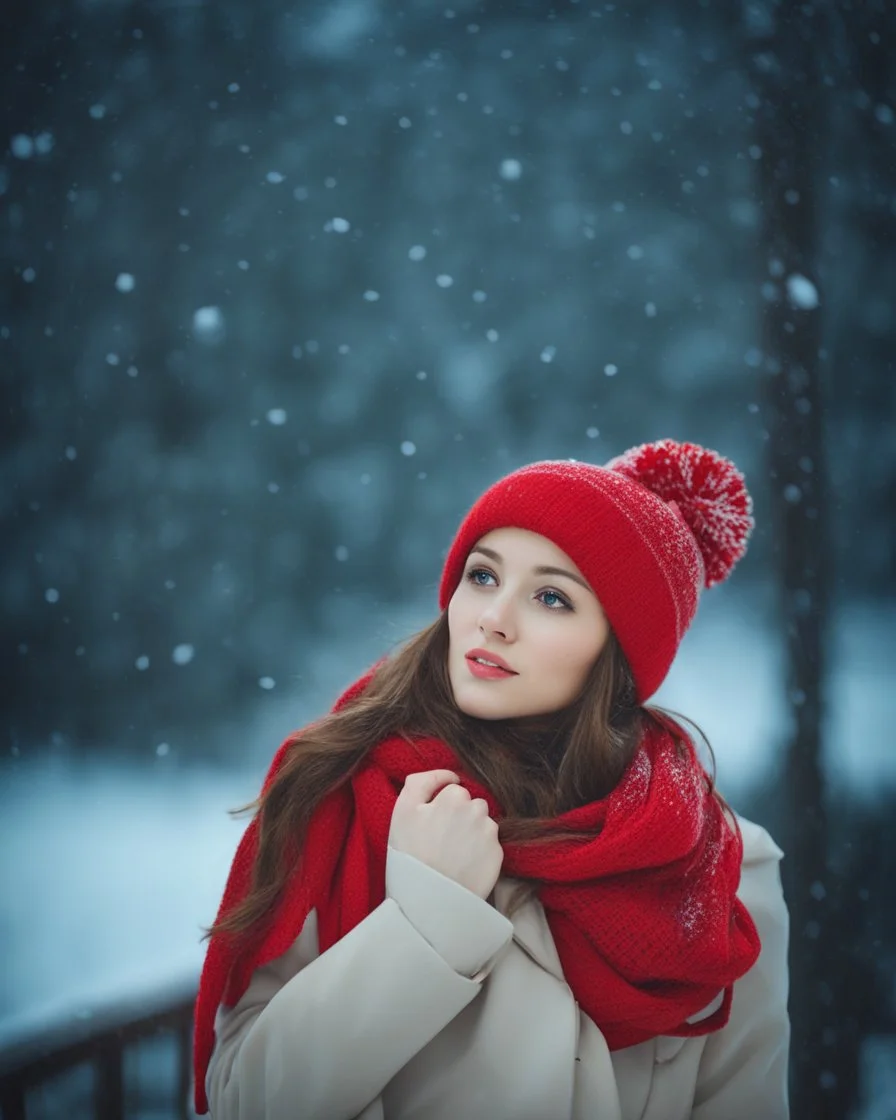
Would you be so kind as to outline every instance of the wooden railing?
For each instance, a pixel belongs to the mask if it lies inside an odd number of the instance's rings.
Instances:
[[[92,1070],[92,1115],[95,1120],[124,1120],[125,1115],[134,1111],[133,1089],[126,1084],[125,1060],[129,1051],[150,1040],[170,1035],[174,1049],[173,1074],[165,1085],[155,1087],[169,1100],[171,1120],[191,1120],[194,1115],[190,1101],[193,1004],[197,980],[193,977],[122,998],[63,1018],[40,1028],[34,1027],[0,1050],[0,1106],[4,1120],[29,1120],[29,1098],[42,1091],[59,1076],[84,1065]]]

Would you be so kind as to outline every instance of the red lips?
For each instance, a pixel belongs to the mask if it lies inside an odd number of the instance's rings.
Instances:
[[[494,653],[483,649],[476,648],[469,651],[465,654],[466,659],[471,660],[478,658],[491,662],[507,672],[515,675],[515,671],[501,657]]]

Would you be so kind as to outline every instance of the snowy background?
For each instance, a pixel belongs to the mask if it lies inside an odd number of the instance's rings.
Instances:
[[[744,468],[757,507],[757,533],[731,584],[709,592],[659,700],[697,720],[715,748],[720,786],[737,807],[781,833],[776,794],[790,721],[774,578],[773,481],[767,476],[760,322],[780,278],[762,240],[750,50],[777,10],[773,3],[489,4],[338,2],[84,0],[10,11],[3,76],[6,150],[0,158],[0,365],[6,404],[0,414],[4,749],[0,767],[0,920],[6,969],[0,975],[0,1045],[101,1000],[194,974],[242,823],[226,812],[252,798],[280,738],[315,714],[386,649],[432,618],[441,558],[468,503],[495,477],[532,458],[572,457],[602,462],[633,444],[667,435],[715,446]],[[892,682],[896,650],[896,376],[896,104],[893,15],[880,1],[857,11],[831,4],[817,47],[820,76],[812,199],[817,238],[815,286],[787,278],[795,309],[821,303],[833,575],[825,756],[834,870],[858,890],[852,950],[874,960],[884,1017],[863,1039],[854,1095],[861,1120],[894,1120],[896,1089],[886,1073],[896,1006],[896,913],[892,901],[896,768]]]

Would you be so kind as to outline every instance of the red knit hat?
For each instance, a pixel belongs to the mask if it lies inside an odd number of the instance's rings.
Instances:
[[[742,475],[730,460],[694,444],[664,440],[631,449],[602,467],[573,461],[540,461],[522,468],[497,481],[478,499],[462,523],[448,553],[440,583],[439,606],[444,610],[460,581],[469,552],[484,535],[497,528],[516,527],[546,536],[570,557],[590,583],[631,666],[641,704],[658,689],[668,671],[681,640],[695,614],[701,590],[724,580],[744,553],[753,526],[752,503]]]

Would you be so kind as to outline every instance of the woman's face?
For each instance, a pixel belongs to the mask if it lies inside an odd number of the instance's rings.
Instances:
[[[448,605],[449,646],[448,669],[455,702],[464,713],[482,719],[505,719],[548,714],[562,709],[577,698],[600,651],[608,640],[609,626],[601,605],[578,569],[563,551],[542,535],[516,528],[502,528],[484,535],[468,556],[462,579]],[[478,657],[505,667],[509,672],[475,662]]]

